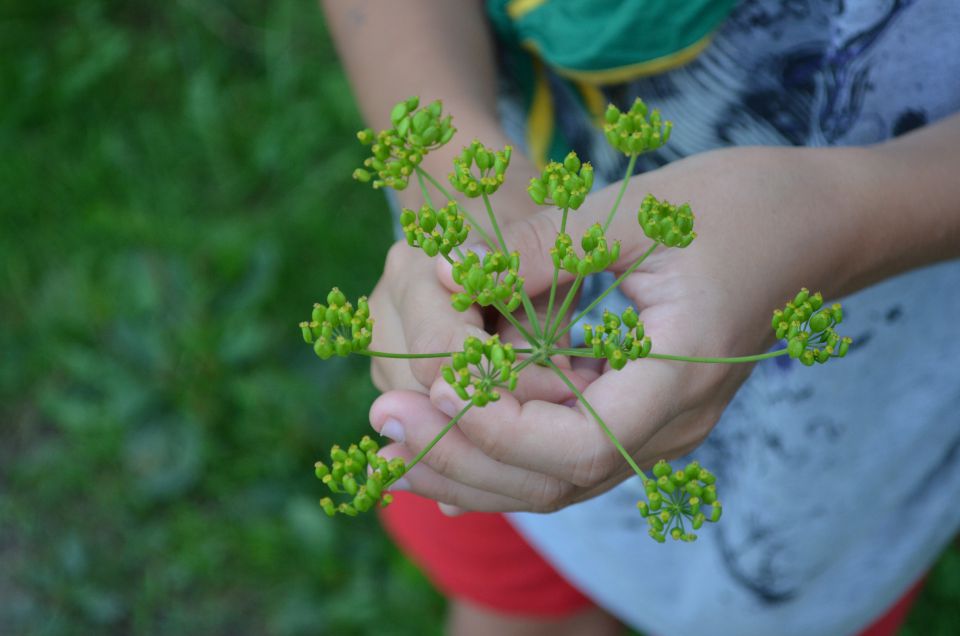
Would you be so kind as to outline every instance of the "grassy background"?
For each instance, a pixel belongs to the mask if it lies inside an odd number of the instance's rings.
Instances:
[[[0,634],[437,634],[443,604],[417,571],[390,547],[371,518],[330,524],[315,505],[319,490],[310,469],[321,450],[366,431],[366,407],[375,395],[363,361],[317,361],[295,328],[321,293],[337,283],[352,297],[372,289],[391,236],[383,198],[347,178],[362,154],[351,133],[361,124],[315,5],[307,0],[184,0],[156,3],[109,0],[7,0],[0,9],[0,534]],[[937,568],[907,633],[947,635],[960,620],[960,557],[954,549]]]

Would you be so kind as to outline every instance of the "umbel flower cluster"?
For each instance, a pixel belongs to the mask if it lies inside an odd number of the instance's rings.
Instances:
[[[527,189],[534,204],[557,208],[561,216],[560,229],[550,253],[554,274],[545,316],[538,315],[519,275],[520,253],[508,250],[490,200],[504,182],[512,154],[510,147],[494,151],[475,139],[456,156],[447,180],[457,194],[482,200],[496,238],[487,234],[451,192],[420,166],[425,155],[449,142],[455,131],[439,100],[421,108],[416,97],[397,103],[391,114],[392,128],[378,132],[361,130],[357,138],[370,148],[370,155],[353,174],[358,181],[403,190],[415,178],[427,202],[418,210],[403,209],[399,219],[407,245],[450,262],[453,281],[462,288],[451,295],[451,305],[459,312],[477,306],[498,311],[529,343],[529,348],[517,348],[494,335],[485,341],[469,336],[460,351],[413,354],[370,350],[373,324],[365,297],[352,305],[336,287],[327,295],[326,304],[315,304],[310,320],[300,324],[304,339],[322,359],[352,354],[398,358],[431,357],[448,359],[439,373],[467,405],[410,462],[378,456],[378,444],[368,437],[344,450],[336,445],[330,452],[330,465],[318,461],[314,472],[330,493],[320,501],[327,515],[355,515],[390,503],[389,488],[428,453],[470,408],[482,408],[516,387],[519,375],[531,363],[553,370],[567,385],[643,483],[646,498],[636,505],[654,540],[693,541],[705,523],[719,521],[722,510],[714,475],[695,461],[675,470],[663,459],[646,474],[586,399],[550,359],[557,354],[603,359],[613,372],[648,358],[701,363],[745,363],[786,355],[808,366],[846,355],[851,340],[835,333],[844,316],[839,305],[824,306],[822,296],[804,289],[774,314],[771,325],[777,338],[786,341],[784,348],[739,358],[705,358],[657,352],[636,308],[629,307],[617,314],[605,310],[601,325],[582,325],[586,344],[580,348],[561,348],[560,339],[656,249],[688,248],[696,238],[692,208],[647,195],[636,212],[638,226],[653,244],[585,310],[570,320],[567,313],[585,277],[612,268],[621,256],[620,243],[605,234],[618,210],[639,155],[667,143],[673,125],[638,99],[625,112],[611,104],[605,113],[604,134],[612,146],[629,157],[619,193],[604,223],[589,228],[576,245],[566,230],[568,216],[582,205],[594,185],[593,167],[571,152],[560,162],[550,162]],[[474,229],[487,244],[483,255],[460,249]],[[560,271],[575,275],[555,312]],[[433,207],[428,183],[443,197],[443,207]],[[526,322],[514,315],[522,306]]]

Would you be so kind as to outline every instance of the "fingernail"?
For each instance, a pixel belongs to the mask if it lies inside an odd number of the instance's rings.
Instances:
[[[405,477],[401,477],[391,485],[389,486],[388,490],[406,491],[410,489],[410,483]]]
[[[450,504],[438,503],[438,507],[442,514],[449,517],[455,517],[460,515],[466,512],[461,508]]]
[[[404,428],[401,422],[394,418],[388,418],[385,422],[380,432],[380,434],[396,442],[401,443],[405,441],[405,435]]]
[[[436,407],[442,412],[449,417],[453,417],[457,414],[457,409],[451,400],[447,399],[440,399]]]

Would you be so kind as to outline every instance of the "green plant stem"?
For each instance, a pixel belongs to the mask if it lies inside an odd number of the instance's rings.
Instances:
[[[458,422],[473,405],[472,402],[468,402],[460,412],[455,415],[433,439],[428,445],[421,450],[405,468],[405,473],[415,466]]]
[[[654,244],[625,271],[603,292],[573,319],[555,336],[550,340],[551,344],[561,337],[612,292],[649,257],[660,243],[656,240]]]
[[[420,354],[406,353],[398,353],[364,350],[355,352],[356,354],[370,357],[374,357],[394,359],[415,359],[442,358],[452,356],[454,352],[424,353]]]
[[[560,268],[556,263],[554,269],[552,282],[550,290],[546,316],[544,322],[545,326],[549,326],[552,318],[552,312],[555,300],[556,293]],[[569,208],[562,208],[562,217],[560,230],[560,234],[564,234],[567,222]]]
[[[538,343],[543,341],[543,333],[534,307],[531,300],[524,290],[521,290],[521,299],[525,312],[537,338]]]
[[[492,208],[488,195],[484,191],[481,196],[492,227],[498,239],[500,246],[505,254],[510,253]]]
[[[473,405],[473,402],[468,402],[444,427],[425,448],[420,451],[406,467],[405,472],[407,472],[422,460],[422,459],[459,421]],[[530,364],[534,363],[538,359],[535,357],[531,357],[519,363],[514,369],[517,373]],[[519,353],[529,353],[533,350],[527,349],[515,350]]]
[[[565,331],[557,335],[554,335],[558,328],[569,307],[576,295],[584,279],[583,275],[578,274],[574,281],[557,313],[555,322],[548,331],[547,342],[551,344],[555,342],[562,336]]]
[[[622,179],[621,186],[612,208],[603,226],[604,233],[608,228],[614,218],[623,197],[628,184],[633,174],[636,162],[639,154],[633,153],[630,157],[624,178]]]
[[[567,386],[588,411],[627,462],[642,481],[646,482],[648,478],[644,472],[637,464],[633,458],[620,442],[589,402],[576,387],[548,357],[545,362],[554,372]]]
[[[528,342],[533,343],[538,341],[525,329],[521,323],[514,318],[510,312],[508,312],[504,306],[496,301],[493,305],[510,324],[515,327]]]
[[[470,212],[453,197],[451,193],[447,190],[430,174],[418,166],[415,169],[418,175],[420,175],[433,185],[448,201],[455,202],[461,211],[491,249],[495,251],[497,247],[494,241]]]
[[[746,356],[732,357],[693,357],[651,353],[647,357],[653,359],[669,360],[698,363],[747,363],[754,362],[782,356],[788,354],[788,350],[785,348],[776,351]]]
[[[645,357],[652,359],[669,360],[696,363],[750,363],[782,356],[788,354],[788,350],[784,348],[775,351],[747,356],[731,357],[699,357],[652,353]],[[576,357],[584,357],[595,358],[592,348],[584,347],[582,348],[564,348],[550,349],[549,355],[562,355]]]
[[[457,201],[452,196],[435,178],[423,169],[417,167],[416,172],[427,201],[431,206],[423,179],[428,181],[450,201],[454,201],[465,216],[481,235],[490,249],[496,251],[497,247],[493,240],[483,229],[474,217]],[[521,300],[530,323],[538,337],[537,339],[528,338],[531,342],[543,340],[543,332],[531,300],[525,290],[521,290]],[[488,198],[484,193],[483,199],[491,221],[506,255],[507,248]],[[459,257],[463,260],[463,256],[458,247],[457,252]],[[448,262],[453,263],[451,259],[447,258]]]
[[[433,202],[428,189],[424,181],[423,172],[419,170],[416,171],[419,186],[424,197],[425,201],[431,208],[435,209]]]
[[[537,341],[507,310],[500,303],[496,302],[493,305],[496,310],[511,324],[521,333],[528,342],[533,343]],[[440,254],[453,267],[454,262],[447,254]]]

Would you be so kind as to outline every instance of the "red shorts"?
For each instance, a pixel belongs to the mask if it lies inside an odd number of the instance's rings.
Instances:
[[[500,514],[470,513],[450,518],[439,512],[436,503],[409,493],[395,492],[395,502],[381,512],[381,519],[387,531],[396,542],[446,596],[464,600],[502,614],[539,618],[557,618],[572,615],[593,607],[594,603],[559,575],[513,528]],[[923,583],[922,579],[869,627],[860,636],[893,636],[904,620]]]

